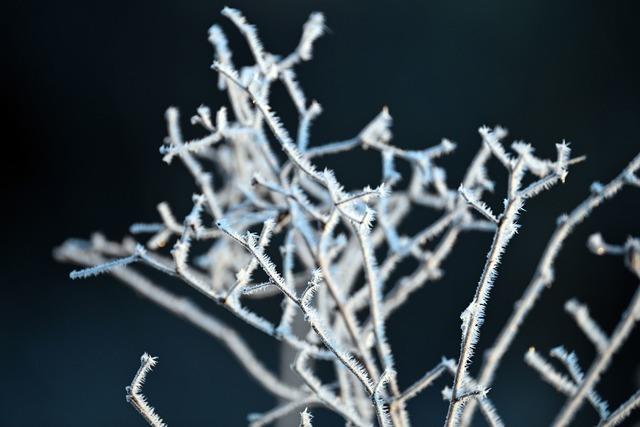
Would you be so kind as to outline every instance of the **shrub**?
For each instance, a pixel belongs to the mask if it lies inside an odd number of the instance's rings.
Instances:
[[[192,175],[197,187],[191,211],[179,222],[167,203],[158,204],[160,222],[132,224],[130,234],[150,237],[141,244],[129,236],[118,244],[96,234],[90,241],[69,240],[56,250],[57,258],[87,267],[70,274],[74,280],[108,272],[155,303],[220,340],[264,389],[277,396],[282,403],[270,411],[248,417],[252,426],[266,425],[298,409],[322,405],[340,415],[350,425],[408,426],[407,402],[446,373],[454,379],[442,394],[450,402],[445,425],[468,425],[477,407],[490,425],[503,425],[488,393],[498,366],[531,308],[554,279],[554,262],[565,238],[596,208],[627,185],[638,187],[639,155],[609,184],[594,184],[588,197],[570,213],[561,217],[529,285],[483,361],[477,379],[468,373],[502,254],[518,232],[518,217],[529,200],[564,181],[571,166],[582,159],[571,158],[568,143],[556,144],[556,159],[539,159],[530,145],[514,141],[509,152],[502,144],[507,135],[505,129],[482,127],[479,131],[482,142],[459,187],[450,187],[438,159],[453,152],[457,146],[448,139],[423,150],[407,150],[391,144],[391,117],[386,107],[352,139],[310,147],[310,126],[322,110],[317,102],[308,100],[297,82],[293,67],[312,58],[314,42],[325,30],[323,14],[313,12],[304,26],[299,44],[290,55],[282,57],[265,52],[255,30],[236,9],[225,8],[222,12],[246,38],[256,64],[236,69],[222,28],[213,25],[208,36],[215,49],[214,69],[218,74],[218,88],[228,94],[231,115],[224,106],[214,114],[203,105],[190,120],[207,134],[190,142],[182,138],[178,109],[167,109],[168,137],[160,149],[164,162],[181,161]],[[385,322],[414,292],[442,275],[441,266],[462,234],[467,232],[491,232],[494,236],[475,292],[461,318],[460,352],[457,360],[445,358],[404,391],[398,386],[396,362],[386,336]],[[640,290],[633,298],[615,330],[609,336],[596,324],[583,304],[571,299],[565,307],[597,349],[597,358],[584,374],[576,355],[558,346],[549,355],[562,363],[567,373],[560,372],[532,347],[524,360],[568,399],[553,425],[566,426],[586,401],[596,409],[603,425],[616,425],[640,404],[640,391],[611,414],[594,387],[640,316]],[[178,278],[242,320],[297,352],[293,369],[303,381],[303,386],[292,385],[266,368],[238,333],[190,301],[157,285],[137,269],[140,264]],[[316,168],[318,159],[358,148],[369,149],[380,155],[383,181],[374,186],[347,192],[332,170]],[[157,360],[145,353],[126,398],[152,426],[165,425],[142,395],[142,382]],[[300,117],[294,138],[283,126],[268,102],[272,84],[283,84]],[[623,245],[611,245],[595,234],[588,245],[597,254],[623,255],[627,267],[640,277],[640,242],[631,238]],[[505,168],[508,186],[500,212],[496,213],[481,199],[495,188],[485,166],[493,158]],[[440,212],[440,218],[413,235],[403,235],[398,227],[417,205]],[[280,322],[273,323],[247,307],[243,300],[282,298]],[[419,267],[397,280],[392,280],[400,262],[413,258]],[[323,382],[313,368],[322,363],[332,366],[336,383]],[[301,415],[301,426],[311,426],[311,414],[305,409]],[[193,242],[208,244],[206,252],[192,252]],[[395,163],[403,161],[411,172],[402,176]],[[302,335],[292,326],[297,322],[308,327]],[[278,252],[272,239],[282,242]]]

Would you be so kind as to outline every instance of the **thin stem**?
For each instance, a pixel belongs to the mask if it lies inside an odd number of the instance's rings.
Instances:
[[[154,408],[148,403],[145,397],[142,393],[142,387],[146,379],[147,375],[157,363],[157,359],[145,353],[140,358],[141,363],[140,367],[134,376],[130,385],[126,388],[127,392],[126,399],[140,414],[151,427],[165,427],[167,426],[162,419],[156,412]]]
[[[377,351],[385,371],[389,372],[394,371],[394,365],[393,356],[386,337],[384,322],[384,315],[381,310],[382,293],[381,284],[379,280],[371,243],[369,241],[369,232],[361,226],[353,225],[354,230],[361,250],[365,273],[368,283],[370,299],[370,309]],[[408,417],[404,404],[401,401],[394,409],[391,414],[394,424],[398,424],[404,426],[409,424]],[[389,380],[391,392],[394,399],[398,397],[400,392],[395,376],[392,376]]]
[[[294,411],[300,408],[318,405],[320,402],[316,396],[310,395],[294,400],[292,400],[276,407],[264,413],[258,414],[250,414],[248,418],[250,423],[248,427],[262,427],[270,424],[290,414]]]
[[[442,375],[447,369],[447,365],[456,363],[453,359],[443,359],[438,365],[426,373],[418,380],[404,391],[392,404],[393,405],[397,401],[401,401],[405,402],[415,397]]]
[[[452,390],[452,395],[445,425],[452,426],[458,422],[459,412],[462,408],[461,402],[457,398],[457,393],[461,389],[466,376],[466,370],[473,354],[473,349],[478,339],[479,329],[484,313],[484,308],[495,277],[500,258],[513,234],[518,212],[522,206],[522,200],[517,197],[509,200],[502,215],[497,229],[479,282],[473,300],[467,309],[466,320],[463,312],[464,331],[460,349],[460,353]]]
[[[336,214],[334,213],[323,231],[320,240],[318,254],[318,260],[327,287],[336,305],[336,308],[342,319],[346,328],[352,343],[357,349],[362,358],[366,368],[373,381],[377,381],[379,377],[379,372],[369,352],[363,344],[360,331],[354,314],[345,303],[340,291],[334,280],[326,255],[325,249],[327,240],[337,222]]]

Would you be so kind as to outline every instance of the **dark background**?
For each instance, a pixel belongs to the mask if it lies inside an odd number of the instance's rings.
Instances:
[[[167,105],[179,106],[186,118],[203,102],[216,109],[226,101],[216,89],[206,29],[214,22],[222,23],[239,62],[248,58],[245,43],[219,13],[224,4],[216,1],[127,1],[93,2],[63,0],[58,2],[18,1],[5,4],[2,71],[3,112],[3,229],[0,311],[0,426],[83,426],[144,425],[144,421],[124,401],[124,386],[130,381],[143,350],[160,357],[161,362],[145,390],[151,401],[170,425],[243,425],[247,412],[269,410],[275,403],[217,342],[136,296],[109,276],[75,283],[68,279],[69,266],[53,263],[51,249],[69,236],[86,237],[96,229],[115,239],[126,233],[130,222],[156,220],[155,204],[165,199],[183,216],[194,186],[179,164],[164,166],[157,151],[165,132],[163,114]],[[570,140],[575,154],[587,154],[588,161],[573,168],[566,183],[529,203],[522,217],[522,230],[507,252],[490,302],[479,351],[491,342],[529,280],[560,213],[570,210],[587,195],[592,180],[608,181],[640,150],[640,73],[637,2],[508,2],[228,1],[257,26],[268,51],[287,54],[297,43],[301,26],[312,10],[325,11],[330,33],[316,44],[314,61],[299,68],[299,76],[308,97],[318,99],[326,111],[313,127],[312,145],[353,136],[386,104],[394,117],[395,144],[409,148],[427,147],[446,137],[459,143],[457,152],[440,162],[448,168],[450,184],[456,186],[480,142],[476,129],[482,124],[507,126],[512,137],[533,143],[541,155],[554,155],[554,142]],[[639,190],[629,189],[599,210],[570,237],[559,259],[556,284],[543,295],[505,360],[491,395],[507,425],[536,426],[549,423],[565,400],[523,363],[522,356],[531,344],[544,352],[560,343],[577,350],[585,370],[595,353],[561,306],[572,295],[588,303],[595,318],[610,332],[639,282],[614,258],[596,258],[583,245],[588,234],[598,230],[615,243],[639,233]],[[459,315],[470,300],[490,243],[489,235],[466,234],[445,266],[445,278],[422,289],[388,324],[397,359],[402,388],[446,356],[458,357]],[[635,331],[597,388],[614,408],[639,386],[639,333]],[[439,393],[449,377],[414,400],[410,406],[415,425],[441,425],[447,408]],[[277,366],[277,348],[270,339],[246,327],[194,295],[197,301],[239,328],[271,367]],[[376,183],[378,165],[367,167],[348,156],[334,164],[341,179],[352,186]],[[273,106],[290,123],[292,109],[277,96]],[[584,406],[576,425],[594,424],[593,410]],[[318,425],[337,425],[337,419],[318,410]],[[434,214],[420,212],[413,224],[425,224]],[[491,172],[500,181],[502,171],[496,166]],[[501,196],[489,200],[497,207]]]

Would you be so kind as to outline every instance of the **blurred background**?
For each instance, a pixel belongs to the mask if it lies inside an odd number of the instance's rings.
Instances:
[[[458,151],[439,162],[448,169],[450,185],[456,186],[479,145],[478,126],[501,124],[510,130],[510,138],[530,141],[542,156],[554,156],[554,144],[566,138],[576,155],[587,154],[587,161],[573,167],[567,182],[529,203],[521,219],[522,229],[506,254],[489,305],[478,354],[491,343],[529,281],[558,216],[586,198],[591,181],[608,182],[640,149],[640,70],[637,2],[533,1],[446,2],[336,1],[127,1],[91,2],[68,0],[53,2],[26,0],[6,3],[2,81],[5,112],[3,116],[4,201],[0,312],[0,426],[141,426],[145,423],[124,400],[125,390],[145,350],[161,358],[145,392],[169,425],[244,426],[247,413],[268,410],[277,402],[256,385],[219,343],[140,298],[109,276],[73,283],[67,276],[72,267],[53,262],[51,250],[69,236],[86,238],[96,229],[118,240],[133,222],[156,220],[156,203],[169,200],[178,216],[186,214],[194,184],[178,162],[165,166],[157,152],[165,133],[163,114],[168,105],[178,106],[187,118],[203,102],[215,109],[227,102],[217,88],[207,30],[212,23],[222,23],[238,62],[250,59],[245,43],[219,12],[224,5],[239,7],[258,28],[267,50],[285,55],[296,46],[302,26],[311,11],[325,11],[329,34],[317,41],[313,61],[298,67],[299,79],[308,97],[318,99],[325,111],[312,128],[312,144],[350,138],[387,104],[394,119],[394,143],[405,148],[425,148],[446,137],[458,143]],[[565,301],[574,296],[585,302],[607,331],[611,331],[639,283],[617,258],[595,257],[584,248],[587,235],[598,230],[613,243],[640,233],[640,190],[628,189],[600,209],[569,238],[559,258],[555,285],[544,293],[505,360],[490,395],[508,426],[548,425],[565,400],[523,363],[523,354],[532,345],[544,352],[560,344],[577,351],[584,368],[593,360],[594,350],[562,308]],[[459,314],[471,300],[490,242],[490,235],[467,233],[444,266],[444,278],[425,287],[388,323],[390,339],[395,350],[401,387],[406,387],[445,356],[458,358]],[[639,387],[639,331],[635,331],[597,388],[614,408]],[[278,347],[268,338],[248,328],[177,283],[166,281],[167,286],[191,297],[239,329],[270,367],[278,368]],[[439,394],[447,377],[410,404],[415,426],[441,425],[448,407]],[[380,173],[347,156],[333,163],[340,179],[352,187],[376,183]],[[273,107],[291,124],[294,109],[277,93]],[[575,425],[593,425],[595,414],[585,405]],[[339,419],[317,410],[318,425],[338,425]],[[434,219],[436,214],[422,211],[411,219],[418,226]],[[493,163],[492,175],[501,182],[503,171]],[[488,201],[499,206],[500,193]]]

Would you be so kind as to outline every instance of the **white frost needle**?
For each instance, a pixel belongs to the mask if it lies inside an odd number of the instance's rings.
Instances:
[[[312,422],[313,415],[312,417],[312,415],[308,410],[306,407],[304,411],[300,413],[300,422],[299,427],[313,427]]]

